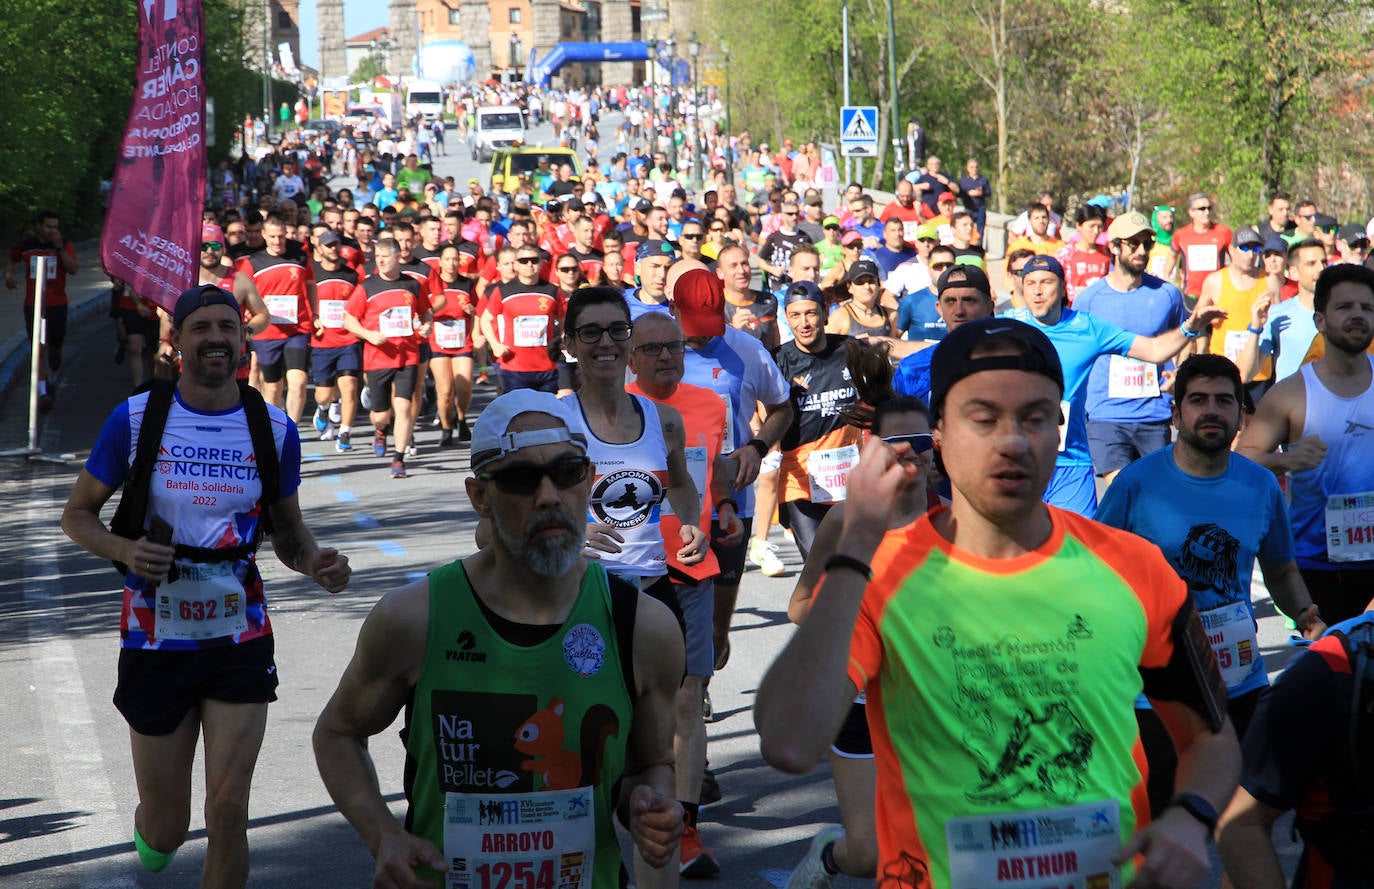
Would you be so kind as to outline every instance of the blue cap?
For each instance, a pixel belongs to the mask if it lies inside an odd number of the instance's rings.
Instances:
[[[1274,253],[1287,254],[1288,248],[1287,242],[1279,235],[1271,234],[1265,240],[1262,247],[1262,254]]]
[[[671,259],[676,259],[673,245],[669,242],[661,239],[649,239],[639,243],[636,252],[636,262],[649,257],[661,255],[666,256]]]
[[[1043,271],[1051,272],[1062,280],[1066,277],[1062,266],[1058,260],[1048,255],[1038,254],[1030,259],[1022,268],[1022,278],[1032,272]]]
[[[207,284],[185,290],[179,295],[174,307],[173,316],[173,327],[179,330],[187,317],[195,311],[206,306],[223,305],[232,309],[237,313],[241,313],[241,308],[233,295],[224,289],[212,284]]]
[[[824,294],[816,283],[809,281],[800,281],[789,284],[783,293],[783,306],[799,301],[814,301],[824,307],[826,303]]]

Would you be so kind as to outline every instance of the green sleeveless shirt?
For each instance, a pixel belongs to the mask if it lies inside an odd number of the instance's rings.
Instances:
[[[527,648],[507,642],[489,625],[460,560],[430,574],[429,629],[422,669],[407,712],[405,789],[409,804],[405,829],[434,843],[449,861],[450,869],[441,885],[493,889],[502,886],[610,888],[621,885],[622,862],[613,827],[613,788],[624,770],[633,706],[622,664],[607,578],[600,566],[588,565],[573,611],[550,639]],[[416,876],[433,879],[435,875],[421,868]]]

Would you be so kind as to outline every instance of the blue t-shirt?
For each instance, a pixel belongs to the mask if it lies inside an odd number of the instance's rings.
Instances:
[[[1142,277],[1141,287],[1125,293],[1112,287],[1106,278],[1100,279],[1082,291],[1074,300],[1074,308],[1143,336],[1152,337],[1180,327],[1189,316],[1181,294],[1176,286],[1146,272]],[[1095,363],[1089,378],[1086,409],[1089,421],[1127,424],[1169,421],[1171,397],[1166,393],[1153,397],[1111,397],[1111,367],[1114,356],[1100,356]],[[1163,371],[1174,369],[1171,361],[1156,367],[1156,382]],[[1116,394],[1123,395],[1119,387]]]
[[[1184,472],[1175,462],[1173,446],[1150,453],[1123,469],[1108,489],[1096,513],[1096,520],[1136,534],[1156,544],[1176,571],[1187,582],[1232,698],[1268,684],[1256,633],[1250,586],[1255,562],[1277,566],[1294,560],[1293,540],[1283,496],[1273,473],[1244,457],[1232,453],[1227,470],[1217,477],[1197,477]]]
[[[930,347],[905,357],[900,361],[894,373],[893,385],[897,394],[918,397],[928,404],[930,400],[931,382],[930,365],[936,347]]]
[[[667,301],[660,303],[650,303],[642,301],[638,296],[640,287],[634,287],[624,291],[624,296],[629,307],[630,317],[632,322],[643,316],[652,312],[662,312],[666,314],[670,313],[670,307]]]
[[[881,279],[885,281],[890,272],[902,263],[911,259],[917,255],[914,248],[906,247],[899,251],[893,251],[884,245],[864,252],[871,259],[879,266]]]
[[[649,159],[641,155],[639,156],[632,155],[626,159],[626,166],[633,178],[643,178],[643,173],[648,164]]]
[[[869,225],[861,225],[855,220],[851,220],[851,224],[847,226],[847,229],[859,232],[863,237],[867,238],[871,237],[881,241],[883,237],[884,223],[875,218]]]
[[[1062,365],[1065,385],[1062,408],[1066,421],[1062,446],[1056,463],[1057,467],[1092,467],[1092,462],[1087,443],[1086,424],[1087,381],[1093,365],[1099,356],[1114,354],[1125,355],[1136,340],[1137,335],[1092,315],[1064,307],[1057,323],[1051,326],[1041,325],[1027,308],[1013,308],[1006,316],[1035,325],[1049,338],[1056,348]]]
[[[928,287],[908,293],[900,300],[897,328],[905,333],[905,339],[916,340],[938,341],[944,338],[948,331],[946,323],[937,310],[937,297]]]
[[[1259,347],[1262,354],[1274,356],[1274,369],[1273,378],[1276,382],[1286,378],[1297,371],[1318,333],[1312,311],[1301,304],[1297,296],[1276,305],[1271,311],[1260,338]]]

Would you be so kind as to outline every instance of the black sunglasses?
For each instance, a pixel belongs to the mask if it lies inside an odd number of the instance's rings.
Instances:
[[[885,436],[880,439],[889,445],[908,444],[914,453],[918,454],[930,451],[933,447],[933,435],[929,433],[917,433]]]
[[[571,266],[559,266],[557,269],[558,272],[563,273],[573,273],[577,272],[579,267],[576,264]]]
[[[679,237],[683,240],[691,240],[696,241],[702,239],[702,233],[698,232],[693,233],[682,233]]]
[[[536,264],[540,261],[538,257],[516,257],[515,262],[519,264]]]
[[[537,491],[544,477],[548,477],[558,489],[565,490],[585,480],[590,467],[590,458],[583,456],[570,456],[543,465],[529,464],[501,468],[478,476],[480,480],[493,482],[499,491],[507,495],[529,496]]]
[[[579,341],[585,344],[592,345],[599,343],[604,334],[609,334],[612,340],[622,342],[631,338],[633,331],[633,326],[628,322],[616,322],[606,327],[593,324],[582,325],[573,330]]]
[[[666,350],[670,356],[681,355],[685,350],[685,340],[676,340],[663,342],[647,342],[634,347],[649,357],[657,358]]]

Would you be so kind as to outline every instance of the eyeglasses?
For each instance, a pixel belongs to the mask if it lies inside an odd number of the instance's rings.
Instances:
[[[575,273],[579,270],[579,266],[575,265],[569,266],[560,266],[556,268],[559,273]]]
[[[939,272],[952,267],[956,263],[950,262],[941,262],[939,263],[934,263],[930,264],[930,270],[934,272]]]
[[[607,327],[593,324],[582,325],[574,329],[574,333],[579,341],[585,344],[592,345],[599,343],[603,335],[608,333],[613,341],[622,342],[630,339],[633,332],[633,326],[628,322],[616,322]]]
[[[525,257],[517,257],[514,261],[518,264],[536,264],[540,261],[538,256],[532,257],[527,256]]]
[[[223,244],[217,241],[201,242],[201,251],[223,251]]]
[[[674,340],[663,342],[649,342],[638,345],[635,349],[652,358],[657,358],[666,350],[670,356],[679,356],[685,351],[685,340]]]
[[[684,232],[680,235],[680,239],[685,240],[697,241],[702,239],[703,236],[701,232],[689,233]]]
[[[930,451],[933,447],[933,435],[929,433],[917,433],[885,436],[880,439],[889,445],[908,444],[914,453],[918,454]]]
[[[527,496],[535,494],[546,475],[559,490],[565,490],[586,480],[590,466],[590,459],[584,456],[563,458],[543,465],[520,465],[502,468],[477,476],[480,480],[493,482],[499,491],[508,495]]]

